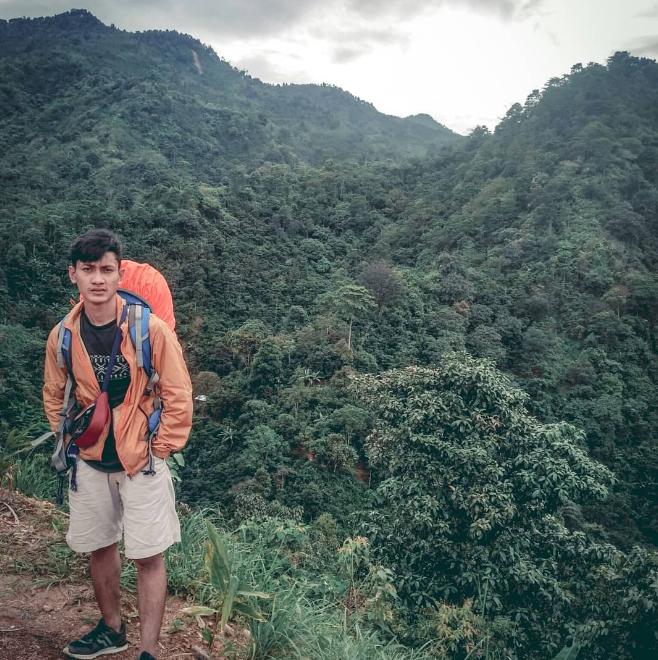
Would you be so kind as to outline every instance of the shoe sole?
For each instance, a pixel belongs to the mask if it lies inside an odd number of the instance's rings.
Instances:
[[[118,647],[114,647],[110,649],[104,649],[97,652],[93,654],[77,654],[73,652],[69,651],[68,646],[63,649],[63,652],[67,657],[76,659],[77,660],[91,660],[100,656],[105,655],[113,654],[121,652],[129,648],[129,644],[127,642],[125,645]]]

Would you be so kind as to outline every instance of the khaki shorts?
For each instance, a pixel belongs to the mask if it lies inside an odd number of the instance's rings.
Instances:
[[[70,521],[66,539],[70,548],[76,552],[90,552],[114,544],[124,537],[126,558],[143,559],[159,554],[173,544],[180,541],[180,526],[175,507],[175,494],[170,472],[165,460],[154,457],[155,475],[145,475],[140,472],[130,479],[125,472],[104,473],[89,466],[84,460],[77,459],[77,491],[69,490]]]

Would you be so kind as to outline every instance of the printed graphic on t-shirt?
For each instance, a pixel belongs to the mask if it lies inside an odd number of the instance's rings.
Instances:
[[[108,391],[110,406],[114,407],[120,404],[123,400],[130,383],[130,370],[129,365],[122,354],[118,353],[116,356],[114,366],[110,378]],[[109,355],[97,355],[91,354],[90,358],[99,386],[102,386],[103,380],[108,367],[109,359]]]
[[[112,381],[130,378],[129,365],[123,356],[119,353],[116,357],[112,372],[110,379]],[[90,355],[90,359],[98,381],[102,383],[108,366],[110,355]]]

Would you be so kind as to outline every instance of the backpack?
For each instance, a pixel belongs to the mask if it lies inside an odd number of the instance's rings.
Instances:
[[[140,301],[150,307],[151,311],[167,324],[171,330],[175,331],[175,321],[171,291],[165,278],[159,271],[149,264],[124,259],[121,263],[123,274],[121,285],[121,290],[125,293],[134,292]]]
[[[123,287],[116,292],[127,302],[128,327],[131,340],[135,349],[137,366],[144,369],[149,379],[145,394],[152,395],[160,377],[152,366],[149,321],[151,312],[156,309],[172,330],[176,328],[171,293],[164,277],[151,265],[122,260],[123,273],[122,284],[130,286],[131,290]],[[64,326],[65,318],[60,322],[57,349],[57,365],[66,368],[67,378],[57,432],[46,432],[31,444],[36,447],[52,435],[56,435],[56,447],[51,459],[51,467],[60,475],[57,502],[62,504],[65,475],[72,467],[71,488],[76,491],[76,469],[79,450],[74,440],[69,439],[76,423],[85,411],[80,412],[76,399],[70,395],[75,389],[71,351],[71,331]],[[149,462],[144,474],[154,474],[151,444],[159,425],[162,409],[160,398],[155,394],[154,409],[148,420],[148,440]]]

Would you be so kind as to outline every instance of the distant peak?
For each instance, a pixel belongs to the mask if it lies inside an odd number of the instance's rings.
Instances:
[[[14,18],[2,22],[17,26],[26,25],[38,28],[50,25],[63,26],[106,28],[104,24],[90,12],[85,9],[72,9],[68,11],[50,16],[27,18]]]
[[[421,123],[426,125],[430,125],[435,127],[441,125],[433,119],[429,114],[423,113],[417,113],[419,114],[410,115],[404,118],[413,121],[417,123]]]
[[[52,16],[53,20],[63,22],[74,22],[77,24],[83,24],[99,26],[104,26],[104,24],[94,15],[89,11],[85,9],[71,9],[70,11]]]
[[[89,17],[99,22],[97,18],[88,10],[83,8],[79,9],[74,8],[66,12],[61,13],[57,16],[68,15],[73,17],[77,16],[84,17]]]
[[[434,131],[439,130],[456,137],[459,135],[444,125],[438,122],[432,117],[425,113],[417,113],[419,114],[410,115],[404,118],[404,121],[410,122],[415,125],[424,127],[426,129],[430,129]]]

